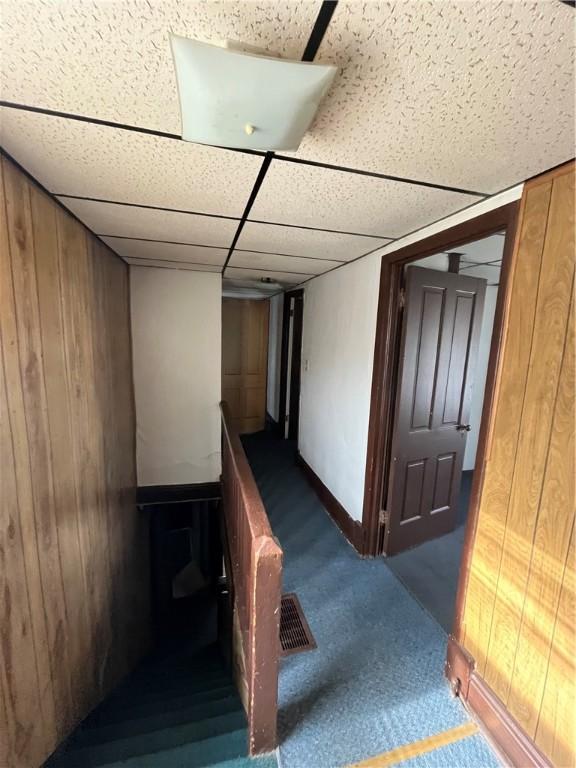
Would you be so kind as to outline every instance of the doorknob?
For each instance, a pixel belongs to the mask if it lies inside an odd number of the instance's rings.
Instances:
[[[469,424],[463,425],[465,424],[460,424],[455,428],[459,431],[463,432],[467,432],[471,431],[471,425]]]

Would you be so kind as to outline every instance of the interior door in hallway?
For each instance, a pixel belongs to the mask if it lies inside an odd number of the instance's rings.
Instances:
[[[459,492],[470,410],[486,283],[483,279],[409,266],[406,272],[405,301],[398,372],[395,419],[392,440],[390,484],[385,525],[384,550],[386,555],[394,554],[451,531],[455,527]]]
[[[222,399],[228,402],[235,428],[241,433],[255,432],[264,429],[265,423],[269,300],[230,299],[224,298],[222,304]]]

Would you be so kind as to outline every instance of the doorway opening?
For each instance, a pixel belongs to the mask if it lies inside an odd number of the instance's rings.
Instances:
[[[384,257],[382,269],[371,409],[363,522],[366,554],[385,555],[387,565],[445,630],[457,634],[466,579],[468,554],[473,540],[485,458],[486,430],[490,418],[518,203],[511,203]]]
[[[497,233],[457,248],[419,259],[404,266],[400,349],[393,444],[394,504],[402,506],[402,511],[385,532],[383,546],[387,564],[409,590],[448,633],[452,628],[459,572],[477,455],[477,449],[504,248],[504,233]]]
[[[303,321],[303,289],[299,289],[288,292],[284,295],[280,371],[279,416],[279,422],[280,434],[282,438],[297,442],[298,437],[300,398],[301,356]]]

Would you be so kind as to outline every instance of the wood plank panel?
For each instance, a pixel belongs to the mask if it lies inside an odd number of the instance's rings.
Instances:
[[[574,563],[576,558],[575,535],[573,525],[556,620],[543,700],[540,710],[535,742],[549,757],[554,765],[562,768],[576,765],[576,697],[575,693],[576,667],[576,656],[574,652],[574,618],[576,614],[576,584]]]
[[[546,677],[547,662],[551,646],[573,521],[568,514],[558,514],[558,510],[569,510],[574,499],[575,483],[573,460],[575,453],[574,397],[575,385],[574,358],[574,305],[572,304],[570,317],[571,321],[565,344],[564,357],[552,423],[552,429],[537,526],[534,541],[512,679],[512,688],[508,704],[511,713],[531,736],[535,736]],[[573,685],[574,679],[567,678],[564,685]]]
[[[509,501],[492,626],[485,679],[502,701],[507,702],[511,680],[535,530],[537,523],[559,379],[565,345],[574,270],[573,249],[568,248],[569,234],[574,225],[573,175],[565,175],[554,180],[541,266],[529,364],[523,401],[520,431],[515,455],[513,480]]]
[[[0,677],[2,705],[0,724],[4,723],[2,767],[36,768],[138,660],[149,640],[147,525],[136,509],[135,430],[131,358],[128,268],[3,156],[0,189],[0,459],[2,467],[0,533]]]
[[[522,406],[530,352],[531,333],[534,322],[538,282],[552,186],[551,182],[539,186],[525,195],[522,201],[518,225],[519,229],[510,279],[511,289],[504,325],[502,361],[495,397],[496,404],[488,442],[488,459],[486,465],[472,559],[465,601],[464,618],[462,626],[462,641],[475,660],[479,673],[483,674],[485,669],[506,520]],[[516,371],[516,376],[503,376],[502,371]]]
[[[475,660],[477,671],[527,735],[532,738],[555,766],[575,765],[574,741],[576,716],[575,681],[576,613],[574,603],[574,419],[574,166],[573,162],[525,185],[506,313],[502,355],[497,380],[495,416],[489,428],[488,455],[466,595],[460,641]]]
[[[6,381],[7,410],[12,442],[12,452],[15,478],[13,487],[6,491],[7,503],[14,504],[17,511],[22,540],[23,558],[26,577],[26,594],[30,616],[30,624],[26,631],[32,632],[34,656],[20,661],[37,666],[37,700],[30,699],[24,694],[22,702],[18,697],[16,688],[12,691],[13,713],[21,712],[21,716],[15,715],[13,721],[18,731],[15,760],[24,763],[32,746],[29,740],[37,738],[35,732],[38,725],[32,725],[32,719],[38,719],[43,725],[42,744],[56,732],[55,707],[51,678],[48,636],[43,601],[30,462],[22,382],[21,378],[17,327],[6,206],[3,181],[3,211],[7,236],[0,251],[0,327],[2,332],[4,369]],[[3,162],[3,180],[6,175],[7,166]],[[9,626],[6,631],[13,632],[13,627]]]

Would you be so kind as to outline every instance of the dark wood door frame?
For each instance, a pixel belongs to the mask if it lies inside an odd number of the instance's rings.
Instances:
[[[486,455],[487,437],[486,430],[493,405],[496,381],[495,377],[504,327],[505,312],[508,301],[510,264],[514,246],[519,201],[515,201],[383,256],[381,270],[368,437],[363,514],[363,555],[376,557],[381,551],[381,520],[382,500],[387,498],[388,490],[391,439],[393,426],[400,331],[400,302],[403,268],[407,263],[501,232],[505,232],[501,275],[494,323],[477,452],[477,470],[474,477],[459,578],[454,633],[457,638],[476,526],[480,490],[482,485]]]
[[[302,318],[300,314],[298,323],[295,312],[293,331],[293,362],[292,369],[288,370],[290,311],[291,298],[301,302],[300,311],[303,307],[303,301],[304,289],[290,290],[284,294],[281,348],[280,375],[279,408],[278,416],[279,432],[283,439],[285,434],[286,400],[288,377],[291,376],[291,401],[293,392],[297,391],[297,397],[295,401],[296,407],[290,409],[289,437],[297,440],[299,411],[300,373],[301,355],[302,329]]]

